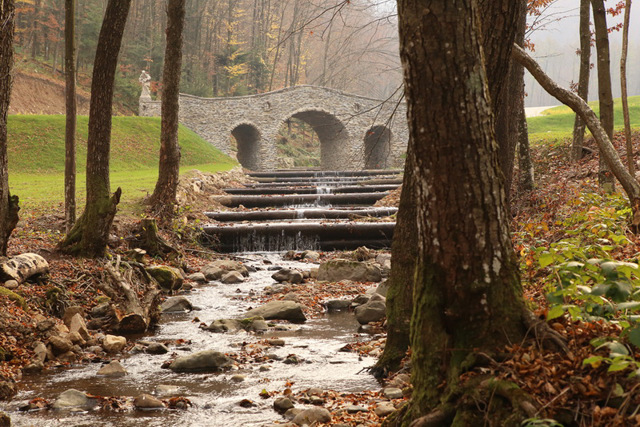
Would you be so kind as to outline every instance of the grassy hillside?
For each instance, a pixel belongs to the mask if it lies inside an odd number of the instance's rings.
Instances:
[[[544,111],[541,116],[527,119],[530,137],[533,142],[546,139],[560,139],[572,136],[575,115],[569,107],[563,106],[559,106],[554,108]],[[640,96],[629,97],[630,117],[632,128],[640,128]],[[620,99],[615,99],[614,110],[615,126],[616,130],[623,129],[624,125]],[[590,107],[599,115],[598,101],[589,102]]]
[[[64,200],[63,178],[65,153],[64,144],[64,116],[49,116],[18,115],[9,117],[8,127],[9,179],[12,192],[20,197],[23,205],[38,204],[58,204]],[[123,187],[123,204],[134,204],[147,194],[152,192],[157,178],[158,158],[160,143],[160,119],[141,117],[113,117],[111,157],[110,161],[112,189]],[[193,169],[212,172],[230,169],[238,164],[188,129],[181,127],[179,133],[181,149],[181,172]],[[77,154],[77,171],[78,203],[83,204],[86,160],[86,146],[88,118],[82,115],[78,119]]]

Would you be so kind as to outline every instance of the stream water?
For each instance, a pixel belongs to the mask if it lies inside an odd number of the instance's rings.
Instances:
[[[249,280],[241,284],[227,285],[214,282],[194,288],[187,296],[199,310],[184,314],[164,315],[156,332],[143,339],[153,341],[184,339],[188,344],[170,347],[170,351],[182,355],[209,349],[233,353],[238,351],[241,343],[251,343],[271,337],[285,339],[285,347],[271,347],[268,351],[283,359],[291,353],[305,361],[297,365],[284,364],[282,360],[272,360],[262,363],[244,365],[238,370],[215,374],[179,374],[160,367],[169,355],[130,354],[119,359],[129,374],[119,378],[107,378],[95,376],[101,364],[93,364],[52,371],[42,374],[24,377],[21,386],[22,391],[13,402],[2,409],[10,413],[14,426],[176,426],[258,426],[281,418],[272,408],[274,398],[262,399],[258,396],[262,389],[284,391],[287,381],[294,383],[294,391],[314,387],[342,392],[353,392],[378,388],[376,381],[365,370],[375,362],[372,358],[359,358],[357,354],[338,351],[346,344],[358,340],[358,325],[352,313],[328,314],[300,325],[294,325],[288,330],[272,331],[260,336],[244,332],[238,333],[217,334],[200,329],[194,317],[207,324],[216,319],[239,317],[252,304],[241,297],[262,292],[266,286],[275,284],[265,262],[287,268],[309,269],[312,265],[293,261],[283,261],[280,254],[243,254],[245,264],[260,270],[250,274]],[[127,411],[120,413],[102,410],[77,413],[45,411],[27,413],[16,411],[23,402],[38,397],[53,400],[63,391],[72,388],[88,393],[105,396],[136,396],[142,393],[152,394],[159,384],[179,387],[181,395],[186,397],[195,405],[187,410],[167,410],[151,412]],[[245,409],[237,404],[243,399],[251,399],[257,406]],[[247,379],[238,383],[230,378],[235,374],[243,374]]]

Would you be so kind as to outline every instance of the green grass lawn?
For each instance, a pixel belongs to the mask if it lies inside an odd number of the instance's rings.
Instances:
[[[20,196],[22,207],[37,206],[54,206],[64,202],[64,161],[65,155],[64,142],[65,116],[16,115],[9,117],[8,126],[9,180],[12,193]],[[160,144],[160,119],[143,117],[114,117],[113,122],[110,166],[112,191],[122,186],[123,194],[120,208],[134,214],[140,210],[139,203],[142,198],[153,191],[158,174],[158,156]],[[179,133],[181,149],[181,172],[196,169],[207,172],[225,171],[232,168],[238,164],[187,128],[181,127]],[[83,205],[85,197],[84,191],[86,160],[87,116],[78,116],[77,154],[77,203]]]
[[[575,115],[569,107],[563,106],[559,106],[544,111],[541,116],[527,119],[530,140],[535,143],[543,141],[564,139],[572,136]],[[629,97],[629,109],[631,125],[635,129],[640,128],[640,96]],[[621,104],[621,100],[619,98],[614,101],[614,117],[615,121],[614,125],[616,130],[621,130],[624,126]],[[598,102],[594,101],[589,103],[590,107],[598,114],[599,113]]]

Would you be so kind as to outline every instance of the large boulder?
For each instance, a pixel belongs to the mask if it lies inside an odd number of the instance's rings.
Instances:
[[[248,277],[248,271],[244,265],[240,261],[226,260],[218,260],[208,264],[201,269],[201,273],[205,275],[206,280],[219,280],[227,273],[231,271],[236,271],[240,273],[245,277]]]
[[[127,341],[125,337],[119,336],[110,335],[106,335],[102,343],[102,346],[107,353],[117,353],[121,351],[126,347]]]
[[[220,281],[225,284],[233,284],[240,283],[244,282],[244,276],[238,271],[230,271],[226,273],[221,277]]]
[[[189,355],[176,358],[168,367],[175,372],[205,372],[218,371],[230,367],[232,363],[232,360],[222,353],[214,350],[206,350]]]
[[[219,319],[212,321],[212,323],[204,329],[213,332],[217,333],[234,332],[242,329],[242,325],[241,325],[240,321],[232,319]]]
[[[70,320],[69,328],[70,334],[76,333],[85,340],[89,340],[91,337],[89,333],[84,319],[80,313],[76,313]]]
[[[259,316],[267,320],[279,319],[280,320],[286,320],[297,323],[306,321],[306,317],[303,312],[301,304],[290,301],[271,301],[261,306],[248,311],[244,317],[249,318]]]
[[[297,270],[291,269],[280,269],[274,273],[271,277],[278,282],[285,282],[294,284],[301,283],[303,279],[303,273]]]
[[[381,272],[379,268],[371,263],[342,259],[335,259],[323,263],[320,265],[317,279],[320,281],[336,282],[344,280],[349,280],[359,282],[379,282],[382,278]]]
[[[96,400],[88,397],[86,393],[73,389],[69,389],[59,395],[53,405],[53,408],[59,410],[80,410],[84,411],[92,409],[96,404]]]
[[[192,311],[193,307],[190,301],[186,297],[182,296],[175,296],[168,299],[162,303],[160,308],[162,313],[174,313],[179,312]]]
[[[361,324],[365,324],[381,320],[386,316],[386,303],[385,298],[378,294],[374,294],[369,301],[355,308],[355,312],[356,320]]]
[[[179,290],[185,282],[179,269],[164,265],[161,266],[156,266],[147,268],[146,271],[156,280],[163,291],[168,292]]]

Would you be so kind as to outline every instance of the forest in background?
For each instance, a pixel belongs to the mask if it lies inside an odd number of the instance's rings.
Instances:
[[[187,4],[181,87],[181,92],[203,97],[248,95],[300,84],[325,86],[365,96],[384,99],[397,91],[402,79],[398,55],[397,21],[378,1],[370,0],[349,4],[339,0],[191,0]],[[153,0],[133,0],[120,57],[116,81],[118,96],[130,110],[136,111],[140,88],[138,77],[142,69],[148,70],[153,80],[152,90],[161,91],[160,85],[164,53],[166,18],[165,5]],[[55,73],[62,73],[64,61],[64,0],[21,0],[17,2],[16,49],[20,55],[46,61]],[[92,66],[98,34],[106,5],[105,0],[89,0],[77,3],[78,73],[87,73]]]

